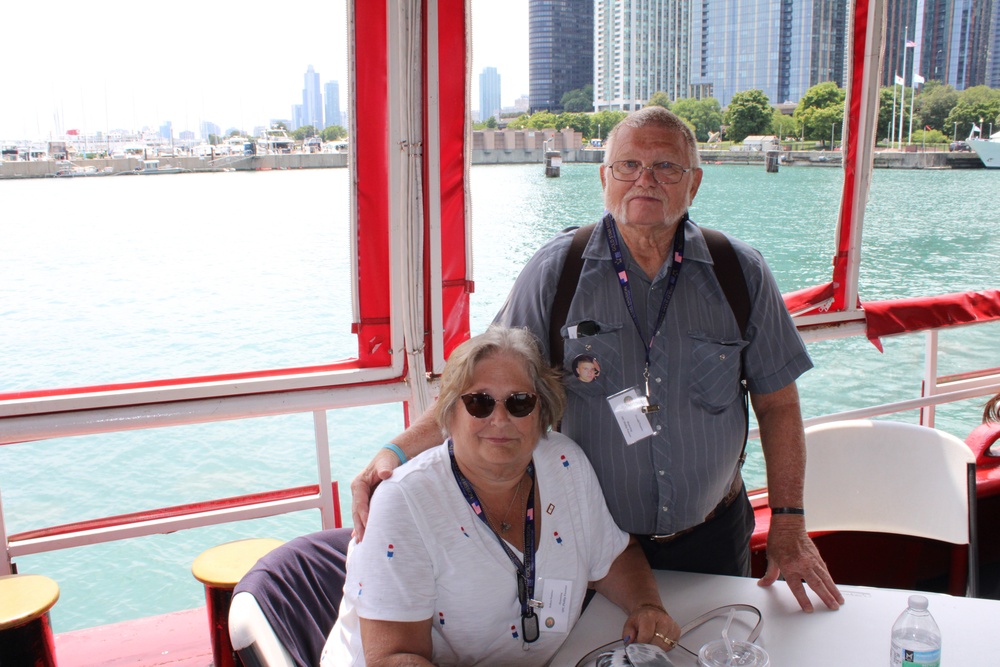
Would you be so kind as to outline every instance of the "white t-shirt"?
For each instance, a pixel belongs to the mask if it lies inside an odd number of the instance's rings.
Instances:
[[[370,518],[362,544],[349,547],[344,595],[337,622],[325,644],[322,666],[365,665],[358,618],[406,622],[432,619],[433,661],[434,665],[544,665],[566,639],[566,632],[545,631],[546,609],[538,610],[540,638],[531,644],[522,641],[521,610],[517,595],[516,570],[492,531],[473,512],[454,479],[446,444],[425,452],[397,470],[379,486],[372,500]],[[535,508],[535,521],[540,521],[540,537],[536,546],[536,599],[543,599],[545,579],[569,581],[569,630],[577,622],[588,582],[602,579],[628,544],[628,536],[613,523],[591,465],[574,441],[556,432],[539,441],[533,456],[540,501]]]

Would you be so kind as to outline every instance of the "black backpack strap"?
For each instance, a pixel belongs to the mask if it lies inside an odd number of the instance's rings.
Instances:
[[[741,336],[745,338],[750,315],[750,301],[749,292],[743,272],[736,253],[727,237],[715,229],[700,227],[713,260],[715,274],[723,290],[725,296],[740,328]]]
[[[713,260],[714,272],[740,328],[741,337],[745,339],[750,315],[750,298],[746,280],[737,256],[728,238],[718,230],[700,227]],[[743,356],[741,352],[740,384],[744,403],[745,427],[744,445],[739,460],[739,470],[745,462],[749,428],[749,394],[745,376]]]
[[[576,291],[583,264],[583,252],[597,223],[593,223],[576,229],[565,259],[551,309],[549,332],[549,341],[550,363],[557,368],[562,368],[564,356],[564,343],[561,333],[561,328],[565,324],[571,302]]]

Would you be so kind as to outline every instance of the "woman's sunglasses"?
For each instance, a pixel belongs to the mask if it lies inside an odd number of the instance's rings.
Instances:
[[[468,393],[460,396],[468,413],[474,418],[485,419],[492,414],[498,400],[486,393]],[[537,404],[537,394],[525,392],[517,392],[509,395],[503,402],[506,410],[513,418],[524,418],[531,414]]]

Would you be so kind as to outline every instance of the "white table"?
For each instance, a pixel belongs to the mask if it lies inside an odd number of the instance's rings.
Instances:
[[[812,614],[803,613],[785,583],[780,581],[768,588],[758,587],[756,579],[662,571],[656,573],[665,607],[681,626],[715,608],[730,604],[749,604],[760,610],[763,620],[763,631],[757,643],[768,651],[771,667],[886,667],[889,663],[890,630],[897,617],[907,607],[907,598],[913,591],[845,586],[839,587],[847,602],[837,611],[829,611],[815,595],[811,595],[815,610]],[[996,628],[1000,613],[1000,601],[921,593],[928,598],[930,611],[941,629],[943,641],[942,662],[943,667],[994,667],[1000,664],[1000,631]],[[602,596],[597,595],[550,664],[554,667],[574,667],[581,658],[600,645],[620,639],[625,614]],[[696,652],[702,644],[720,636],[725,617],[708,622],[696,632],[682,638],[681,644]],[[741,613],[735,618],[730,634],[730,638],[745,639],[754,615]],[[671,661],[678,667],[695,666],[696,660],[676,648],[670,652]]]

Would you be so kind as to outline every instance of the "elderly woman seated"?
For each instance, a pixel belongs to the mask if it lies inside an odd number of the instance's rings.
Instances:
[[[445,368],[434,416],[448,440],[397,469],[375,492],[364,540],[350,548],[341,613],[324,649],[323,665],[412,665],[545,664],[559,648],[579,618],[588,584],[627,612],[622,639],[671,649],[681,629],[663,608],[653,576],[639,545],[613,523],[591,465],[575,443],[550,429],[559,422],[565,401],[560,377],[542,359],[532,335],[524,330],[493,327],[455,348]]]

